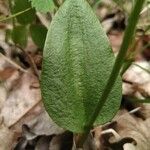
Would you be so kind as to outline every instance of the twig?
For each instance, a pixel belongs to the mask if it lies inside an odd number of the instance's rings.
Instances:
[[[0,56],[3,57],[4,61],[5,60],[13,66],[21,71],[25,73],[29,72],[28,71],[24,69],[20,66],[11,60],[1,53],[0,52]]]
[[[135,84],[131,81],[130,81],[123,79],[122,81],[125,83],[132,85]]]
[[[147,69],[135,63],[132,64],[138,67],[143,70],[149,74],[150,74],[150,70]]]
[[[141,12],[140,15],[142,15],[149,10],[149,6],[145,7]]]
[[[101,132],[102,135],[110,133],[112,133],[117,141],[118,141],[122,138],[121,137],[115,130],[111,128],[112,129],[108,129]]]
[[[118,121],[119,120],[123,117],[124,117],[128,114],[131,114],[129,115],[134,114],[142,109],[141,107],[138,107],[128,112],[126,112],[114,120],[114,121]]]
[[[46,17],[44,17],[42,13],[38,12],[36,14],[41,22],[48,29],[51,20],[51,18],[50,19],[49,21],[46,19]],[[50,17],[51,17],[51,16]]]
[[[134,109],[129,112],[129,114],[133,114],[139,111],[140,109],[141,111],[141,107],[138,107]]]
[[[15,46],[18,48],[28,57],[30,65],[34,73],[38,78],[39,80],[40,77],[37,67],[33,59],[30,55],[31,54],[27,54],[29,53],[23,49],[23,48],[18,45]]]

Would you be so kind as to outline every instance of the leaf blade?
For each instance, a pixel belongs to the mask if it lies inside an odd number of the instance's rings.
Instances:
[[[31,25],[30,27],[30,31],[32,39],[37,46],[41,49],[43,49],[46,37],[47,32],[47,28],[45,26],[41,25]]]
[[[111,71],[114,61],[114,57],[106,36],[96,17],[92,11],[88,3],[84,0],[67,0],[63,5],[58,11],[49,29],[44,51],[42,77],[41,87],[45,106],[48,112],[57,124],[65,128],[74,132],[84,132],[84,126],[90,117],[91,113],[94,109],[102,93],[106,83]],[[96,124],[102,123],[101,124],[105,123],[110,120],[115,114],[118,109],[120,104],[121,94],[121,80],[119,76],[118,79],[100,115],[97,119]]]
[[[43,0],[45,1],[41,0],[30,0],[32,3],[32,7],[35,7],[37,11],[44,12],[45,13],[49,11],[54,9],[55,6],[54,5],[53,0]]]
[[[11,37],[14,43],[17,44],[18,44],[22,47],[26,47],[28,38],[28,31],[27,27],[22,25],[17,25],[19,26],[15,26],[12,31],[11,33]]]
[[[24,13],[17,16],[16,17],[18,22],[23,25],[26,25],[30,23],[34,20],[35,20],[36,16],[35,13],[35,9],[33,9],[32,10],[31,6],[31,3],[27,0],[22,0],[24,1],[20,0],[15,0],[14,6],[12,11],[14,15],[15,14],[16,14],[23,11],[29,9],[30,10],[26,11],[25,13],[24,11]]]

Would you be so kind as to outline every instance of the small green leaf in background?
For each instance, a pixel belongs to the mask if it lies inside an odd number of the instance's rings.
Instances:
[[[54,17],[48,32],[43,55],[43,65],[41,79],[41,85],[42,95],[45,107],[47,111],[54,121],[60,126],[76,133],[80,133],[85,131],[84,128],[87,124],[101,96],[106,85],[113,67],[115,60],[112,50],[110,46],[106,35],[101,26],[99,21],[91,8],[88,3],[84,0],[66,0],[60,8]],[[103,124],[111,120],[119,109],[122,93],[122,85],[121,78],[119,75],[112,90],[109,95],[107,100],[100,113],[94,125]]]
[[[18,44],[23,47],[26,47],[27,43],[28,33],[28,31],[26,26],[20,25],[21,26],[17,26],[13,28],[11,35],[12,39],[15,44]]]
[[[31,10],[28,11],[16,17],[18,22],[21,24],[25,25],[30,23],[34,20],[35,20],[36,15],[35,14],[35,9],[33,9],[31,7],[31,2],[30,2],[27,0],[15,0],[15,3],[13,9],[13,14],[15,14],[23,11],[29,8],[31,8]]]
[[[32,39],[37,46],[42,49],[43,49],[46,37],[47,32],[47,28],[45,26],[41,25],[31,25],[30,27],[30,31]]]
[[[54,9],[55,7],[53,1],[54,0],[30,0],[32,4],[32,7],[35,7],[37,11],[44,12],[45,12],[45,13],[50,11]]]

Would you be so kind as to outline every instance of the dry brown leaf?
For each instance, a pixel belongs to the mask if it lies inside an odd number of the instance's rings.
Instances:
[[[142,94],[148,93],[147,94],[147,96],[150,96],[150,74],[148,73],[144,70],[133,64],[125,73],[123,76],[123,79],[127,81],[131,82],[134,84],[130,84],[124,83],[123,86],[123,94],[125,95],[129,95],[136,96],[138,98],[142,98]],[[148,70],[150,70],[150,63],[149,63],[145,61],[140,61],[142,62],[135,62],[135,64],[137,64],[142,67]]]
[[[4,124],[1,124],[0,127],[0,150],[11,150],[12,145],[13,141],[13,137],[14,135],[12,131],[7,128]]]
[[[20,84],[18,83],[20,85],[16,85],[17,87],[18,88],[13,87],[15,88],[10,92],[8,97],[3,105],[3,107],[1,111],[1,115],[4,117],[4,121],[7,126],[9,127],[11,126],[19,120],[37,103],[41,100],[41,94],[39,89],[31,89],[30,87],[33,81],[34,83],[36,79],[38,83],[38,81],[34,75],[29,73],[24,73],[21,78],[20,80]]]
[[[16,69],[11,67],[7,67],[5,68],[3,69],[5,70],[0,70],[0,81],[4,81],[11,77],[14,73],[16,70]]]

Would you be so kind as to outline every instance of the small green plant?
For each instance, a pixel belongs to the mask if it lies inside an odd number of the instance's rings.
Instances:
[[[43,57],[43,67],[41,81],[42,79],[41,85],[43,98],[44,100],[45,106],[49,113],[56,123],[65,128],[76,133],[84,133],[88,122],[89,121],[103,91],[112,70],[115,59],[107,38],[97,18],[88,3],[84,0],[67,0],[63,5],[58,11],[53,20],[50,27],[46,41]],[[120,77],[118,77],[116,82],[111,93],[108,98],[105,105],[102,109],[101,113],[95,121],[95,125],[103,124],[111,120],[115,114],[119,107],[122,93],[121,86],[122,86]]]
[[[42,50],[44,46],[45,41],[47,32],[47,28],[43,25],[39,23],[38,25],[36,22],[36,10],[38,10],[40,6],[41,13],[42,12],[47,12],[55,8],[53,3],[51,0],[46,3],[43,3],[45,7],[42,6],[39,0],[38,3],[34,3],[36,2],[33,0],[32,3],[28,0],[9,0],[10,11],[11,15],[7,17],[1,17],[0,21],[4,21],[11,20],[13,28],[10,30],[9,28],[6,32],[6,41],[12,40],[13,44],[21,46],[23,48],[25,48],[27,46],[28,40],[29,35],[30,35],[33,41],[38,47],[38,48]],[[50,7],[47,7],[48,6]]]
[[[129,17],[128,23],[123,42],[116,60],[109,44],[108,39],[99,21],[93,11],[91,6],[94,6],[102,0],[63,0],[61,4],[59,0],[9,0],[10,9],[11,15],[0,19],[0,21],[5,21],[11,19],[13,27],[13,29],[6,33],[11,34],[9,36],[15,45],[19,45],[21,48],[25,48],[27,44],[29,34],[35,44],[42,50],[44,46],[43,59],[43,63],[41,79],[41,87],[43,100],[46,110],[55,122],[60,126],[64,128],[80,135],[78,146],[82,146],[92,127],[111,121],[118,110],[120,105],[122,94],[122,80],[120,74],[122,75],[133,62],[132,58],[128,62],[125,57],[128,49],[132,44],[137,22],[143,5],[145,1],[143,0],[138,0],[134,1],[133,10]],[[47,35],[47,28],[40,24],[37,24],[36,11],[45,12],[57,12],[52,21]],[[113,0],[120,4],[121,0]],[[149,102],[146,98],[144,102]],[[149,26],[146,30],[149,30]],[[139,66],[141,69],[145,69]]]
[[[81,137],[80,142],[83,143],[93,125],[103,124],[111,120],[119,108],[122,93],[121,86],[121,79],[119,73],[124,61],[125,56],[128,48],[131,43],[142,6],[144,2],[143,0],[137,0],[134,8],[129,19],[129,24],[126,30],[122,46],[115,62],[115,57],[114,57],[106,36],[97,18],[88,3],[84,0],[66,0],[62,6],[59,9],[53,20],[49,29],[45,45],[43,57],[43,66],[41,80],[41,85],[43,100],[48,113],[58,125],[75,133],[80,133]]]

